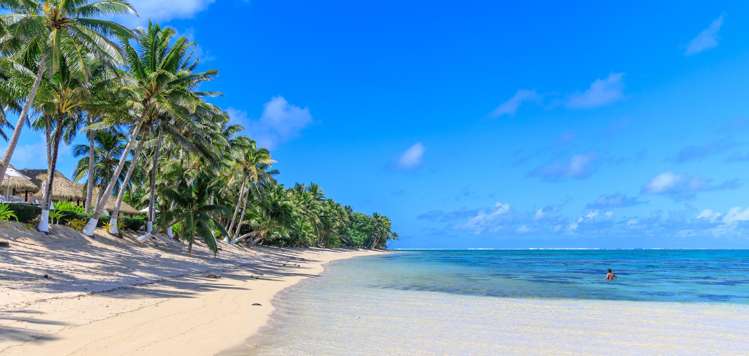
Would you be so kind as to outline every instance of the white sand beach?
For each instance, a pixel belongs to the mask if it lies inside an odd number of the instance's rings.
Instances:
[[[68,228],[55,226],[47,237],[22,224],[8,223],[0,226],[0,236],[10,242],[10,247],[0,250],[0,355],[211,355],[241,343],[256,332],[268,319],[273,309],[271,302],[275,294],[305,278],[313,277],[322,272],[325,263],[335,260],[377,253],[372,251],[317,249],[282,249],[260,248],[251,250],[223,244],[217,258],[201,245],[194,248],[192,256],[188,256],[180,243],[162,237],[141,245],[130,234],[121,239],[100,232],[91,240]]]

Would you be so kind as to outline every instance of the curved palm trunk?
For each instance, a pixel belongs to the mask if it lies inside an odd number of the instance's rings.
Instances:
[[[153,230],[153,224],[155,220],[155,216],[156,184],[157,175],[160,152],[160,148],[162,144],[163,140],[163,136],[159,135],[158,142],[153,156],[152,169],[150,177],[150,188],[149,207],[147,227],[147,234],[152,234]]]
[[[37,226],[37,230],[41,232],[48,233],[49,231],[49,213],[52,201],[53,186],[56,168],[57,159],[62,132],[62,120],[58,121],[53,138],[47,133],[48,170],[47,179],[45,185],[45,190],[43,194],[43,199],[40,220]]]
[[[0,184],[2,183],[18,142],[19,141],[22,129],[27,119],[28,114],[35,98],[45,71],[47,54],[43,53],[41,58],[31,90],[28,96],[15,127],[14,131],[3,158],[0,162]]]
[[[119,235],[120,233],[118,227],[118,217],[121,205],[124,198],[125,188],[129,182],[131,178],[135,168],[142,146],[142,140],[138,142],[138,143],[134,151],[134,155],[131,161],[123,181],[121,185],[110,217],[109,228],[110,234],[115,235]]]
[[[88,173],[87,190],[86,192],[85,209],[86,212],[91,212],[92,208],[93,196],[95,181],[95,153],[94,148],[95,143],[93,134],[90,130],[88,133],[89,146]],[[89,116],[89,126],[93,121]]]
[[[130,150],[135,142],[140,142],[137,137],[140,133],[141,128],[141,124],[138,124],[132,131],[130,140],[126,146],[120,158],[119,162],[111,179],[99,198],[91,218],[90,219],[82,231],[85,236],[92,236],[97,225],[100,217],[105,205],[109,199],[117,179],[121,173]]]
[[[244,217],[245,212],[246,210],[247,202],[249,199],[249,194],[246,194],[245,198],[243,201],[242,205],[242,209],[238,219],[238,221],[235,232],[233,233],[231,238],[230,240],[236,239],[240,231]],[[247,189],[247,193],[249,193],[249,186]]]
[[[242,185],[241,185],[239,194],[233,215],[230,224],[227,228],[226,230],[230,235],[234,228],[238,213],[239,213],[240,207],[243,197],[245,193],[246,181],[246,176],[242,181]],[[227,236],[227,241],[231,239],[231,236]]]

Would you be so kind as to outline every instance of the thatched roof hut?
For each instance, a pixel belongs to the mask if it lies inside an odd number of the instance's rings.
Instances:
[[[132,215],[139,214],[138,210],[133,207],[126,202],[122,200],[120,207],[120,212],[125,214]],[[116,200],[116,196],[112,196],[108,201],[105,206],[105,210],[111,213],[114,208],[114,204]],[[100,190],[97,188],[95,188],[94,193],[95,198],[94,202],[97,202],[100,196]]]
[[[38,192],[41,188],[32,182],[31,178],[21,173],[11,166],[9,166],[6,171],[5,177],[0,185],[0,192],[11,191],[10,195],[21,193],[28,193],[26,192],[34,193]]]
[[[52,196],[52,201],[70,201],[80,203],[85,202],[86,192],[86,185],[78,184],[68,179],[60,172],[56,171],[53,183]],[[34,198],[40,201],[43,197],[44,192],[41,188],[45,184],[47,177],[47,169],[27,169],[19,171],[30,177],[31,181],[37,186],[38,191],[34,194]],[[131,215],[138,214],[138,210],[123,201],[120,207],[120,212]],[[110,198],[104,208],[111,213],[114,207],[115,197]],[[95,189],[94,196],[98,199],[99,193],[99,189]]]
[[[81,202],[85,200],[85,188],[81,185],[75,183],[67,178],[60,172],[56,170],[52,190],[52,200],[55,201],[64,201],[62,200],[77,202]],[[42,188],[46,184],[47,178],[47,169],[25,169],[20,171],[22,173],[28,176],[40,189],[34,195],[35,198],[41,200],[43,197],[44,192]]]

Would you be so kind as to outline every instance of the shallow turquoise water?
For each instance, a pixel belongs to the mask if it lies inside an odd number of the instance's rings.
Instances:
[[[363,273],[368,270],[374,272],[370,287],[407,290],[418,290],[499,297],[562,298],[649,301],[706,302],[749,303],[749,250],[488,250],[472,251],[412,251],[345,262],[347,273]],[[608,268],[612,268],[619,278],[613,282],[605,282],[604,277]]]
[[[709,349],[714,354],[740,355],[749,345],[749,251],[603,250],[497,250],[493,251],[404,251],[389,255],[365,257],[331,263],[320,277],[307,279],[281,293],[274,303],[276,310],[269,325],[244,345],[225,354],[234,356],[259,355],[400,355],[594,354],[698,354]],[[620,278],[613,282],[604,281],[607,268],[613,268]]]

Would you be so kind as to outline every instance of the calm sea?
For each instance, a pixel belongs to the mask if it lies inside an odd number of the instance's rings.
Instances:
[[[665,325],[637,326],[647,335],[704,321],[708,331],[724,335],[749,329],[744,323],[749,303],[749,250],[462,250],[457,251],[403,251],[388,255],[358,258],[329,264],[321,277],[308,279],[282,293],[274,303],[277,307],[272,322],[237,355],[346,354],[493,354],[497,352],[514,353],[512,349],[496,349],[496,340],[502,336],[517,341],[517,336],[506,334],[506,318],[524,307],[526,301],[553,301],[557,303],[578,303],[547,311],[573,321],[580,305],[615,302],[617,310],[622,305],[659,305]],[[607,312],[600,313],[600,309],[588,309],[589,325],[613,325]],[[546,304],[527,305],[528,313],[518,315],[545,321]],[[637,310],[628,314],[633,320],[620,320],[623,329],[638,322]],[[619,278],[611,283],[603,280],[608,267],[616,272]],[[719,315],[738,315],[732,308],[738,308],[744,316],[732,321]],[[565,320],[558,320],[559,326],[548,326],[551,331],[564,328]],[[506,310],[508,303],[501,300],[516,303],[512,310]],[[575,340],[576,334],[559,340]],[[518,335],[537,335],[531,330]],[[682,314],[682,306],[692,309]],[[562,316],[559,309],[572,314]],[[613,334],[612,340],[624,339]],[[536,322],[527,325],[536,329]],[[705,309],[706,316],[697,315]]]

